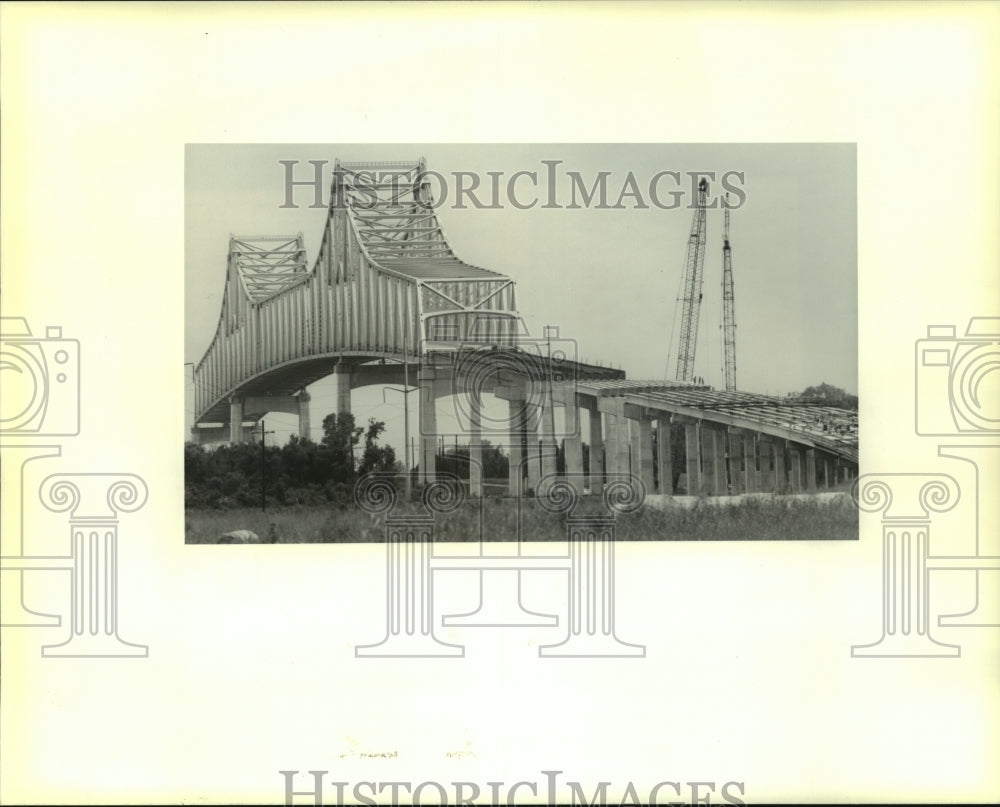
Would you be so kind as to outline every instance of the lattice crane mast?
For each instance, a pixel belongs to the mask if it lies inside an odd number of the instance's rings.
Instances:
[[[727,198],[724,207],[723,276],[722,280],[723,302],[723,330],[725,390],[730,391],[736,391],[736,370],[734,296],[734,291],[729,234],[730,212]]]
[[[702,178],[699,184],[696,210],[689,238],[686,264],[682,295],[682,312],[676,372],[676,381],[693,382],[694,366],[702,292],[706,234],[706,200],[708,188],[707,180]]]

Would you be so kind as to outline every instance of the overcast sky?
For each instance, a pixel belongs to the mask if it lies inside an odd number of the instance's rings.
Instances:
[[[730,181],[745,192],[745,203],[731,214],[731,242],[735,290],[738,389],[780,395],[824,381],[857,393],[857,286],[856,149],[845,144],[769,145],[342,145],[189,145],[186,154],[185,362],[197,362],[209,345],[218,321],[225,276],[229,234],[304,234],[309,264],[314,261],[327,211],[311,208],[312,188],[295,189],[296,209],[283,209],[285,169],[278,160],[298,160],[296,179],[312,178],[311,160],[325,160],[324,201],[334,161],[415,160],[420,156],[449,182],[449,196],[436,212],[454,250],[466,262],[502,273],[516,280],[518,307],[531,333],[540,333],[544,325],[559,325],[561,335],[577,340],[580,359],[622,366],[630,378],[660,378],[673,373],[678,333],[673,327],[692,216],[689,172],[716,172],[709,199],[722,194],[719,178],[729,171],[744,174]],[[723,388],[721,325],[722,209],[708,210],[704,287],[695,373],[717,388]],[[490,182],[487,172],[502,172],[501,191],[515,171],[539,172],[537,192],[526,178],[517,182],[519,201],[539,200],[534,209],[518,210],[501,194],[501,209],[455,209],[453,171],[470,171]],[[631,171],[648,209],[633,209],[633,197],[622,200],[627,209],[543,209],[549,192],[543,160],[557,160],[557,203],[570,204],[570,171],[578,171],[589,188],[600,171],[607,171],[608,202],[614,205]],[[387,422],[389,442],[400,445],[401,394],[372,388],[354,391],[353,407],[361,423],[371,415]],[[649,181],[660,171],[680,172],[685,195],[677,209],[658,209],[649,195]],[[333,403],[328,380],[312,385],[314,440]],[[296,418],[274,414],[267,419],[279,443],[296,430]],[[659,200],[668,205],[675,181],[665,176],[659,183]],[[194,403],[188,380],[187,423]],[[488,204],[491,192],[480,190],[479,197]]]

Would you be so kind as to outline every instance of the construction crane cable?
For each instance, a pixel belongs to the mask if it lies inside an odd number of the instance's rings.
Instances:
[[[723,303],[723,336],[725,388],[728,392],[736,390],[735,317],[734,308],[734,287],[731,256],[731,249],[729,237],[730,227],[730,207],[728,194],[724,204],[723,277],[722,281]]]
[[[678,350],[676,380],[690,383],[693,379],[694,363],[696,350],[700,309],[703,295],[703,276],[706,235],[706,201],[708,182],[702,177],[698,187],[696,210],[688,243],[688,248],[684,279],[680,336]]]

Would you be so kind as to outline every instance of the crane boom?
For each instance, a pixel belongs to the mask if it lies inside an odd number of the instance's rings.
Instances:
[[[730,391],[736,390],[735,318],[734,311],[734,290],[731,259],[731,249],[729,239],[729,222],[730,212],[727,198],[724,213],[723,277],[722,281],[723,299],[723,334],[725,361],[724,367],[725,381],[725,390]]]
[[[706,201],[708,182],[703,177],[699,183],[696,210],[689,238],[686,264],[682,295],[682,310],[676,374],[676,381],[691,382],[693,378],[703,280],[704,257],[706,236]]]

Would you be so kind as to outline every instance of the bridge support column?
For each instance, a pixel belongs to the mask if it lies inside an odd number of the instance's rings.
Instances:
[[[728,435],[730,450],[730,469],[731,491],[732,495],[739,495],[745,492],[744,447],[744,438],[742,432],[736,431],[730,431]]]
[[[311,439],[311,420],[310,405],[311,397],[304,388],[297,396],[298,404],[298,433],[300,439]]]
[[[564,407],[564,448],[565,470],[570,482],[578,493],[582,493],[583,456],[579,409],[577,403],[575,385],[563,385],[560,391],[560,397]]]
[[[744,480],[744,489],[746,493],[754,493],[758,491],[759,485],[757,474],[756,445],[753,433],[744,433],[743,438]]]
[[[588,472],[589,476],[588,481],[591,493],[600,493],[603,487],[605,449],[604,442],[602,413],[596,409],[596,403],[594,408],[589,411],[590,434]]]
[[[432,369],[423,369],[418,372],[419,400],[420,443],[420,460],[419,479],[422,484],[427,484],[436,480],[436,454],[438,441],[436,419],[436,372]],[[338,407],[340,404],[340,395],[338,390]]]
[[[606,415],[605,429],[606,465],[608,475],[629,473],[629,449],[630,448],[628,423],[624,413],[624,398],[618,397],[599,399],[599,407]]]
[[[483,493],[482,441],[481,420],[481,401],[478,395],[468,395],[470,430],[469,461],[470,496],[481,497]]]
[[[527,483],[528,487],[533,493],[537,493],[538,483],[541,477],[541,460],[540,423],[542,415],[541,407],[526,410],[527,419],[526,434],[526,451]]]
[[[704,494],[701,471],[700,456],[699,422],[695,421],[685,422],[686,484],[686,493],[690,496],[700,496]]]
[[[784,493],[788,491],[788,482],[786,458],[787,448],[786,441],[776,437],[773,441],[774,459],[774,492],[779,493]]]
[[[775,448],[773,440],[762,435],[759,442],[760,468],[760,482],[758,488],[759,492],[771,493],[776,492],[776,483],[774,467]]]
[[[632,471],[640,477],[647,492],[651,493],[655,490],[653,445],[652,436],[652,420],[644,414],[638,420],[634,421],[638,435],[638,469]]]
[[[702,484],[704,495],[719,495],[716,440],[718,435],[717,429],[702,421],[701,429],[702,475]]]
[[[815,450],[811,448],[807,448],[805,452],[805,487],[808,492],[813,493],[817,492],[816,456]]]
[[[525,400],[513,398],[508,400],[509,424],[509,496],[520,496],[523,492],[523,485],[525,453]]]
[[[545,391],[543,395],[539,426],[539,433],[541,444],[541,460],[540,471],[542,476],[548,476],[556,473],[556,467],[557,451],[555,438],[554,415],[554,393],[552,388],[551,381],[547,381]]]
[[[659,482],[659,488],[658,492],[662,495],[674,495],[673,480],[672,445],[670,415],[660,412],[657,421],[657,470]]]
[[[243,421],[243,399],[234,397],[230,399],[230,442],[233,444],[239,444],[244,442]]]
[[[728,436],[724,427],[715,427],[716,469],[716,483],[717,495],[724,496],[729,494],[729,485],[727,467],[727,448]]]
[[[342,362],[338,362],[334,369],[333,379],[334,383],[334,393],[335,411],[337,415],[351,413],[351,368]]]
[[[790,456],[790,464],[789,487],[790,491],[794,493],[799,493],[803,491],[802,478],[802,470],[801,453],[797,446],[789,446],[788,449]]]

